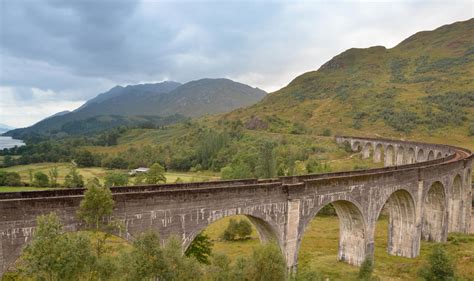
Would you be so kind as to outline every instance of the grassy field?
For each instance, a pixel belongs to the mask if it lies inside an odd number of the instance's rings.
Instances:
[[[58,179],[59,183],[62,183],[70,168],[70,163],[37,163],[39,164],[19,165],[0,169],[0,171],[16,172],[19,173],[23,182],[29,183],[29,171],[31,170],[33,174],[38,171],[48,174],[48,171],[54,167],[57,167],[59,175]],[[178,178],[185,182],[199,181],[216,180],[220,178],[217,175],[209,173],[174,172],[170,171],[165,173],[168,183],[174,183]],[[126,173],[126,170],[114,170],[97,167],[91,168],[78,168],[78,172],[83,176],[86,181],[89,179],[96,177],[102,182],[103,182],[106,175],[111,172]],[[0,187],[0,192],[22,191],[33,190],[40,190],[40,188],[34,187]]]
[[[335,217],[330,217],[317,216],[311,223],[304,234],[299,255],[299,268],[306,268],[315,270],[330,280],[354,280],[360,268],[337,261],[337,257],[339,233],[339,220]],[[386,254],[387,238],[387,226],[389,222],[385,219],[381,219],[377,224],[375,242],[375,275],[382,280],[417,280],[417,272],[424,264],[435,243],[422,242],[420,256],[414,259],[392,256]],[[230,218],[225,218],[211,225],[204,232],[210,236],[214,243],[213,251],[227,254],[233,259],[239,256],[251,255],[252,248],[260,242],[255,228],[250,239],[242,241],[229,242],[221,241],[220,236],[226,228]],[[452,241],[445,244],[448,252],[455,260],[458,274],[466,280],[471,280],[474,276],[474,235],[457,235],[457,241],[465,241],[460,243]],[[234,218],[246,218],[241,215]]]

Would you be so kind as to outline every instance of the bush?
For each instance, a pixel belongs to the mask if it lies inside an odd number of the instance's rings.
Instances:
[[[469,127],[469,131],[468,132],[469,136],[474,136],[474,123],[472,123]]]
[[[325,136],[331,136],[332,133],[330,129],[327,128],[323,130],[322,135]]]
[[[374,267],[373,266],[373,262],[371,257],[366,257],[359,270],[358,277],[357,279],[359,280],[366,281],[372,280],[372,275]]]
[[[127,174],[117,173],[108,173],[105,178],[105,183],[103,184],[107,187],[120,186],[124,186],[128,184],[129,179]]]
[[[22,185],[21,180],[21,178],[19,174],[15,172],[12,172],[0,171],[0,186],[20,186]]]
[[[66,175],[65,180],[65,184],[64,182],[65,187],[72,188],[84,187],[84,183],[82,175],[79,174],[76,167],[72,166],[70,169],[69,173]]]
[[[41,187],[45,187],[49,186],[49,177],[44,173],[40,171],[39,171],[34,174],[34,179],[33,184],[36,186]]]
[[[450,258],[441,244],[434,245],[434,247],[431,254],[428,258],[428,264],[420,270],[419,275],[423,280],[432,281],[436,281],[455,280],[455,269],[453,264]]]
[[[206,235],[202,233],[201,233],[196,236],[191,244],[188,248],[185,253],[186,256],[196,258],[197,261],[204,264],[210,264],[210,257],[212,253],[212,250],[213,244],[210,238]]]
[[[237,239],[237,237],[240,239],[245,239],[249,237],[247,236],[250,236],[252,232],[252,227],[250,223],[246,220],[242,219],[243,220],[238,221],[234,219],[230,219],[229,223],[227,228],[222,235],[223,240],[232,241]]]

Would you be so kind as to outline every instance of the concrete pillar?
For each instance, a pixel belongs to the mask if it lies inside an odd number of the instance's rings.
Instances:
[[[399,190],[391,195],[386,204],[389,214],[388,242],[387,247],[388,254],[413,258],[418,254],[417,246],[419,248],[419,236],[416,232],[416,211],[413,199],[410,194],[406,191]]]
[[[394,158],[395,150],[393,146],[389,145],[385,147],[385,166],[393,166],[394,164]]]
[[[403,165],[405,161],[404,159],[405,153],[403,147],[399,147],[397,148],[396,157],[396,165]]]
[[[2,244],[3,244],[1,237],[0,238],[0,278],[2,277],[6,270],[5,268],[3,254],[3,248]]]
[[[286,258],[287,266],[288,270],[291,274],[296,272],[298,261],[299,230],[300,214],[300,200],[299,199],[295,200],[288,200],[288,209],[285,235],[284,244],[284,253]]]
[[[466,227],[466,214],[465,202],[466,196],[464,195],[465,191],[464,191],[462,178],[458,175],[456,175],[452,183],[450,196],[448,201],[449,203],[448,210],[449,208],[448,232],[463,232],[467,233],[468,229]]]
[[[379,144],[375,146],[374,151],[374,157],[373,159],[374,163],[380,163],[382,160],[382,146],[383,145]]]
[[[424,240],[438,242],[445,242],[447,239],[447,233],[448,227],[447,225],[448,215],[446,203],[446,197],[443,185],[439,182],[435,182],[428,190],[423,201],[423,216],[422,237]]]

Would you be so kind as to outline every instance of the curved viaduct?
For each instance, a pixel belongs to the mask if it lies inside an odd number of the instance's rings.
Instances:
[[[339,260],[359,266],[367,256],[373,254],[375,225],[383,207],[389,215],[388,252],[395,256],[416,257],[420,250],[420,239],[435,241],[446,241],[448,232],[468,232],[471,213],[471,171],[473,156],[469,150],[451,146],[391,140],[339,136],[336,141],[360,152],[364,158],[372,157],[375,162],[385,162],[384,168],[345,172],[306,175],[266,180],[240,180],[111,188],[116,202],[114,217],[123,222],[125,229],[121,236],[129,240],[148,229],[158,230],[163,241],[172,235],[181,237],[184,248],[188,246],[197,234],[210,224],[224,217],[239,214],[246,215],[255,225],[262,240],[275,239],[285,255],[289,269],[295,269],[302,237],[308,224],[324,206],[331,203],[334,207],[340,220]],[[54,211],[59,215],[67,230],[72,231],[81,228],[75,215],[84,190],[80,189],[40,191],[0,194],[0,276],[14,263],[29,240],[35,227],[36,216]]]

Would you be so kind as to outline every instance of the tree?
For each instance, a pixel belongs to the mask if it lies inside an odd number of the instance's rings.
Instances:
[[[247,280],[262,280],[260,281],[269,280],[285,280],[286,272],[286,263],[284,258],[277,244],[273,243],[269,243],[262,245],[260,245],[254,250],[246,271]]]
[[[81,151],[76,154],[75,161],[79,167],[90,167],[94,166],[96,161],[94,156],[90,151],[84,150],[82,151]]]
[[[435,281],[441,281],[456,280],[455,273],[455,268],[450,257],[449,257],[444,248],[441,244],[434,245],[434,247],[428,259],[429,264],[428,264],[420,270],[420,275],[424,280]]]
[[[212,250],[213,244],[209,237],[206,235],[202,233],[200,233],[195,237],[193,241],[188,248],[185,253],[186,256],[190,257],[194,257],[201,263],[206,264],[210,264],[210,257],[212,253]]]
[[[243,220],[240,220],[237,226],[237,235],[241,238],[239,239],[244,239],[251,235],[252,231],[252,225],[247,220],[241,219]]]
[[[369,257],[366,257],[361,266],[359,270],[358,276],[358,280],[367,281],[373,280],[372,279],[373,267],[373,263],[372,258],[368,256]]]
[[[57,181],[58,179],[58,170],[57,166],[55,166],[49,170],[50,184],[51,187],[57,187],[58,185]]]
[[[108,224],[104,222],[106,218],[112,214],[113,208],[115,203],[112,197],[112,194],[109,188],[105,187],[101,187],[99,181],[95,178],[88,182],[86,187],[87,189],[84,194],[84,197],[81,202],[78,213],[78,217],[86,223],[90,227],[97,231],[103,226]]]
[[[235,238],[237,235],[238,223],[235,219],[231,218],[227,227],[225,231],[223,232],[222,237],[225,240],[230,241],[235,240]]]
[[[48,176],[44,173],[40,171],[36,172],[35,171],[33,185],[36,186],[41,187],[45,187],[49,186],[49,180]]]
[[[70,169],[69,173],[66,175],[65,180],[65,186],[70,188],[74,188],[83,187],[84,185],[83,177],[77,172],[77,168],[75,166],[71,166]]]
[[[12,172],[0,171],[0,186],[20,186],[22,185],[21,180],[21,176],[16,172]]]
[[[38,225],[34,233],[33,240],[26,248],[23,255],[23,265],[20,271],[27,276],[36,280],[79,280],[81,275],[85,273],[93,261],[92,251],[87,236],[78,234],[68,235],[63,233],[63,227],[56,214],[52,213],[48,215],[38,216],[37,221]]]
[[[261,144],[259,148],[258,159],[258,163],[256,168],[257,174],[260,178],[271,178],[276,176],[276,164],[275,157],[273,152],[274,144],[271,142],[266,141]]]
[[[124,270],[127,275],[127,280],[166,280],[165,278],[168,274],[168,268],[164,256],[163,251],[160,246],[160,240],[158,235],[155,232],[149,231],[140,235],[133,243],[133,250],[122,257]]]
[[[4,155],[3,162],[3,166],[6,167],[10,167],[15,165],[15,160],[11,157],[13,156],[7,155],[5,157]]]
[[[193,257],[182,256],[182,250],[181,241],[174,237],[171,237],[167,242],[163,250],[164,255],[165,259],[168,269],[167,276],[162,280],[202,280],[202,272],[201,267],[198,261]]]
[[[105,178],[105,183],[103,184],[107,187],[120,186],[124,186],[128,184],[128,176],[127,174],[119,173],[108,173]]]
[[[146,177],[145,182],[148,184],[156,184],[162,182],[162,183],[166,183],[166,178],[164,174],[165,172],[164,168],[158,163],[154,163],[150,168],[148,172],[146,173]]]

